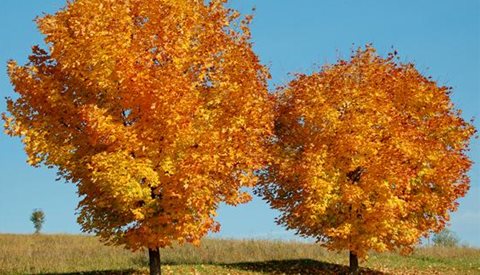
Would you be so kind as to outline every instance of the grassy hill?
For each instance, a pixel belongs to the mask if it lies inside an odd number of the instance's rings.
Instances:
[[[292,242],[257,240],[234,240],[206,239],[198,249],[190,245],[161,250],[163,274],[332,274],[347,272],[348,257],[346,252],[336,253],[327,251],[318,245]],[[144,251],[133,253],[118,247],[107,247],[100,243],[95,237],[74,235],[24,235],[0,234],[0,274],[69,274],[73,273],[90,274],[148,274],[148,258]],[[401,256],[394,253],[372,254],[367,261],[362,262],[363,274],[480,274],[480,249],[461,247],[446,248],[442,247],[418,248],[411,256]]]

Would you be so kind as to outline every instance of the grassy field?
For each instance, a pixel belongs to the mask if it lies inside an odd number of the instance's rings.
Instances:
[[[348,257],[346,252],[340,253],[329,252],[317,245],[293,242],[254,240],[231,240],[205,239],[199,248],[188,245],[171,249],[162,249],[162,274],[332,274],[347,272]],[[118,247],[106,247],[94,237],[73,235],[24,235],[0,234],[0,274],[148,274],[148,258],[144,251],[133,253]],[[402,256],[392,253],[372,254],[367,261],[361,262],[363,274],[480,274],[480,249],[461,247],[448,248],[438,247],[418,248],[411,256]]]

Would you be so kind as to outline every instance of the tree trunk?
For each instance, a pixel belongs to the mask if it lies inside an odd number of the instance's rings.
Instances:
[[[153,249],[148,248],[149,254],[149,261],[150,271],[150,275],[161,275],[161,263],[160,252],[159,248]]]
[[[358,258],[356,254],[352,251],[350,251],[349,256],[349,264],[350,262],[349,270],[349,274],[354,275],[360,274],[359,273],[359,269]]]

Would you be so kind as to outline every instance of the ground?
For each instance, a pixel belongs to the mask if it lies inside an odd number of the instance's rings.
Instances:
[[[162,274],[231,274],[340,274],[348,271],[348,252],[329,252],[317,244],[268,240],[235,240],[205,239],[199,248],[189,245],[162,250]],[[72,235],[26,235],[0,234],[0,274],[130,274],[148,274],[148,260],[146,251],[140,251],[133,253],[122,248],[105,246],[96,237]],[[362,267],[362,274],[480,274],[480,249],[465,247],[437,247],[419,247],[412,255],[404,256],[394,253],[371,254],[368,259],[360,263]]]

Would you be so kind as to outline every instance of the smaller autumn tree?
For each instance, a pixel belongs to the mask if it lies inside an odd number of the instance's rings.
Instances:
[[[326,66],[319,72],[309,75],[300,75],[278,93],[275,124],[276,137],[272,144],[273,161],[256,191],[268,201],[272,207],[281,211],[278,223],[296,231],[299,235],[313,237],[330,249],[350,251],[351,270],[358,273],[358,258],[366,258],[368,250],[383,251],[398,249],[409,252],[419,239],[432,231],[440,231],[449,219],[449,213],[457,208],[457,199],[465,195],[469,187],[469,179],[466,173],[472,163],[465,154],[470,140],[475,131],[473,126],[463,120],[449,98],[450,88],[441,86],[418,72],[412,64],[401,64],[396,61],[396,54],[391,54],[386,58],[379,57],[369,45],[365,50],[358,50],[349,61],[341,60],[336,65]]]
[[[44,212],[40,209],[34,209],[30,217],[30,221],[33,223],[35,230],[35,234],[39,234],[45,221],[45,216]]]

